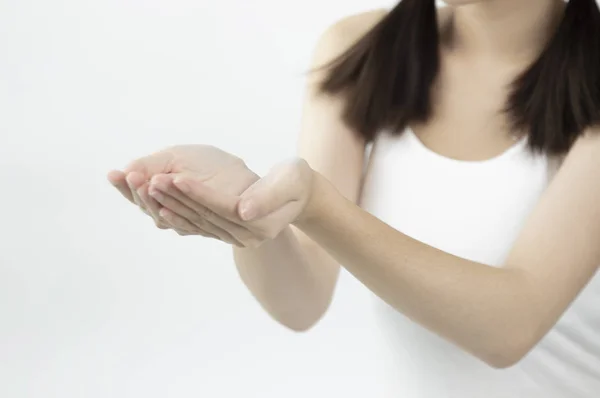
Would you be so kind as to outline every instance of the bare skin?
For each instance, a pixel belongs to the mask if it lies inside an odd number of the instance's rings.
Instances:
[[[153,169],[154,174],[134,177],[127,188],[124,173],[114,172],[109,178],[126,196],[129,188],[143,198],[147,189],[188,202],[191,207],[209,208],[203,220],[227,230],[224,221],[237,225],[229,231],[241,235],[240,226],[250,233],[237,239],[241,247],[235,249],[235,259],[242,278],[264,308],[278,321],[295,330],[307,330],[322,316],[330,302],[340,264],[393,307],[496,368],[515,364],[544,336],[597,270],[600,259],[600,191],[598,181],[600,166],[600,131],[591,130],[575,144],[517,240],[503,269],[465,260],[420,243],[386,225],[357,206],[364,160],[364,143],[343,124],[339,117],[343,99],[323,96],[315,92],[316,74],[308,87],[298,154],[306,160],[280,168],[245,190],[240,178],[241,194],[219,191],[218,183],[209,190],[197,176],[169,175],[159,155],[146,159],[143,170]],[[542,32],[549,31],[560,5],[550,0],[490,0],[461,6],[454,10],[464,30],[458,30],[459,46],[444,52],[432,122],[413,128],[427,146],[446,156],[464,160],[479,160],[495,156],[515,143],[496,113],[505,98],[504,85],[529,62],[544,42]],[[326,31],[317,48],[314,65],[319,66],[349,46],[384,15],[383,10],[347,18]],[[181,206],[164,204],[162,221],[177,230],[185,220]],[[253,203],[257,219],[244,218],[245,203]],[[506,36],[507,26],[519,34],[519,41],[511,42]],[[537,15],[536,29],[532,29],[531,15]],[[263,243],[257,248],[251,244],[251,238]],[[445,139],[449,130],[453,131],[452,141]],[[191,160],[181,154],[183,164]]]
[[[297,228],[289,225],[275,239],[265,242],[258,248],[246,248],[234,247],[234,259],[242,279],[261,305],[275,320],[296,331],[308,330],[324,315],[330,303],[341,266],[323,249]],[[298,143],[298,156],[307,161],[311,168],[329,179],[342,194],[354,203],[358,200],[365,149],[365,143],[349,130],[340,119],[344,99],[327,97],[317,94],[316,86],[323,75],[315,72],[308,81],[304,106],[301,132]],[[148,193],[148,182],[151,178],[157,188],[166,191],[173,187],[166,173],[172,171],[164,160],[155,157],[155,164],[141,160],[146,169],[140,170],[139,161],[132,164],[122,172],[114,171],[109,176],[110,181],[131,201],[143,208],[152,209],[152,215],[162,211],[164,217],[155,217],[156,224],[162,228],[172,228],[182,235],[190,235],[189,227],[185,221],[177,217],[177,225],[166,220],[173,214],[167,207],[162,207]],[[327,30],[318,43],[311,66],[317,68],[327,63],[354,43],[386,14],[384,9],[345,18]],[[237,183],[223,180],[222,188],[245,190],[253,182],[259,178],[248,169]],[[181,200],[181,196],[176,191],[171,194]],[[202,228],[202,236],[207,236],[207,228]],[[233,241],[222,239],[229,244]],[[231,160],[221,160],[223,164]]]

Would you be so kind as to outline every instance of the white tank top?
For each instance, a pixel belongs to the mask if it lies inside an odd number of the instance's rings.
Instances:
[[[544,155],[532,155],[527,149],[525,138],[502,154],[487,161],[458,161],[443,156],[428,149],[409,128],[404,134],[395,137],[383,132],[373,146],[362,194],[361,207],[398,230],[414,238],[451,254],[492,266],[501,266],[527,217],[555,174],[559,161]],[[375,319],[381,331],[381,343],[395,364],[384,382],[395,386],[396,396],[404,398],[550,398],[600,397],[600,275],[598,273],[549,334],[518,364],[508,369],[494,369],[408,319],[375,296]]]

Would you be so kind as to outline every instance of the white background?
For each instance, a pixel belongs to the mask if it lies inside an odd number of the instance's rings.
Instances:
[[[105,180],[105,173],[139,156],[176,143],[210,143],[241,156],[259,173],[293,153],[300,116],[304,74],[317,37],[330,23],[347,14],[389,5],[387,0],[314,0],[292,1],[258,0],[54,0],[1,0],[0,9],[0,210],[0,396],[8,398],[185,397],[381,397],[388,394],[377,381],[387,362],[383,350],[368,345],[376,336],[368,323],[369,311],[362,298],[370,294],[345,274],[328,317],[308,334],[294,334],[275,323],[259,308],[239,280],[227,245],[156,229],[151,221],[120,197]]]

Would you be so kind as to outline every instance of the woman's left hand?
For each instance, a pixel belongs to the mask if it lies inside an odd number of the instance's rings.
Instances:
[[[307,163],[300,158],[277,165],[265,176],[252,185],[239,196],[217,191],[207,185],[190,173],[158,175],[151,180],[149,189],[150,195],[169,211],[164,213],[169,223],[175,226],[180,225],[201,225],[207,221],[225,230],[238,239],[243,247],[255,247],[278,236],[287,226],[304,218],[312,195],[313,171]]]

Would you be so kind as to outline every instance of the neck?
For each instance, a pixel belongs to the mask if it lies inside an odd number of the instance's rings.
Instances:
[[[561,0],[488,0],[468,5],[458,6],[453,9],[452,28],[452,48],[467,55],[484,56],[491,56],[508,60],[529,62],[536,58],[543,49],[554,32],[564,13],[565,2]]]

